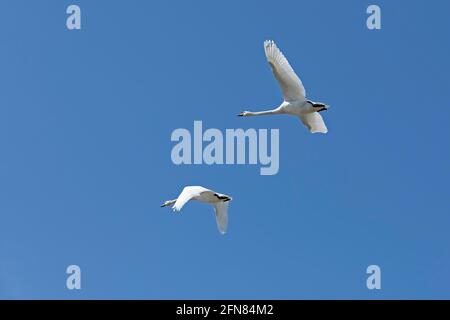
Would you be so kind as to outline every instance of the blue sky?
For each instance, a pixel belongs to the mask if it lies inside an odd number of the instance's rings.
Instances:
[[[240,298],[333,299],[450,298],[450,209],[448,192],[450,154],[449,19],[450,4],[443,1],[238,1],[42,1],[2,0],[0,4],[0,89],[0,298],[83,299]],[[276,176],[260,176],[257,165],[173,165],[170,156],[172,131],[180,127],[192,130],[194,120],[202,120],[204,128],[278,128],[280,132],[280,170]],[[329,131],[328,135],[311,135],[295,118],[284,117],[237,118],[238,111],[278,106],[281,101],[279,89],[266,62],[262,44],[265,39],[275,40],[303,81],[310,98],[333,105],[324,115]],[[189,203],[179,216],[159,207],[162,201],[176,197],[184,185],[202,185],[233,196],[228,234],[222,237],[216,230],[212,209],[202,203]],[[382,9],[382,30],[372,32],[366,28],[366,7],[374,2]],[[82,31],[66,30],[66,7],[72,3],[82,7]],[[74,263],[82,269],[82,290],[67,291],[65,268]],[[382,290],[367,290],[365,269],[375,263],[382,269]]]

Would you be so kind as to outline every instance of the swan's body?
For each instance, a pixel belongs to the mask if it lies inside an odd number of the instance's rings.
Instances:
[[[229,201],[233,199],[227,195],[218,193],[200,186],[186,186],[180,194],[177,199],[165,201],[161,207],[165,207],[173,204],[173,210],[179,212],[188,201],[193,200],[197,200],[206,203],[212,204],[215,210],[216,222],[219,230],[222,234],[226,233],[228,222],[228,209]]]
[[[272,68],[273,73],[281,88],[284,99],[283,103],[277,108],[270,110],[257,112],[245,111],[239,114],[239,116],[254,116],[265,115],[284,114],[293,115],[299,117],[303,124],[309,129],[311,133],[327,133],[327,128],[319,112],[327,110],[328,106],[322,103],[315,102],[306,99],[306,91],[300,79],[295,73],[288,61],[273,41],[265,41],[264,44],[265,53],[268,61]]]

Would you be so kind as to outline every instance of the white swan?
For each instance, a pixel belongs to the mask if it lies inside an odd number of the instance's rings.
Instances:
[[[327,133],[327,128],[319,112],[327,110],[329,106],[323,103],[315,102],[306,99],[306,93],[303,84],[290,65],[288,61],[273,41],[265,41],[264,44],[265,53],[268,61],[272,68],[275,77],[278,81],[285,101],[278,107],[272,110],[256,112],[244,111],[237,116],[251,116],[281,114],[286,114],[298,116],[305,126],[309,129],[311,133]]]
[[[166,201],[160,207],[165,207],[174,204],[172,208],[175,211],[180,211],[187,202],[191,200],[196,200],[207,203],[212,204],[214,207],[217,225],[219,230],[221,234],[225,234],[227,230],[228,220],[228,209],[229,201],[233,199],[227,195],[218,193],[200,186],[186,186],[178,197],[177,199]]]

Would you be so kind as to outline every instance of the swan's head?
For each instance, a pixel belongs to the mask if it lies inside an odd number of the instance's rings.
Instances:
[[[168,200],[170,201],[165,201],[161,206],[161,207],[165,207],[173,204],[177,201],[175,200]]]
[[[249,116],[250,114],[250,112],[248,111],[244,111],[240,113],[236,116],[244,117],[245,116]]]

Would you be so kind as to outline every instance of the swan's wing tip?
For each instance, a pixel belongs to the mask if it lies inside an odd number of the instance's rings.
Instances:
[[[214,208],[216,219],[216,220],[217,227],[219,231],[223,236],[225,234],[228,228],[228,213],[229,201],[225,202],[219,202],[215,204],[214,203]]]
[[[328,131],[327,127],[321,115],[317,112],[313,112],[313,113],[304,114],[299,117],[302,123],[307,127],[311,134],[312,133],[319,133],[326,134]]]
[[[327,134],[328,132],[328,130],[326,129],[322,130],[311,130],[309,131],[313,134],[319,133],[323,134]]]

